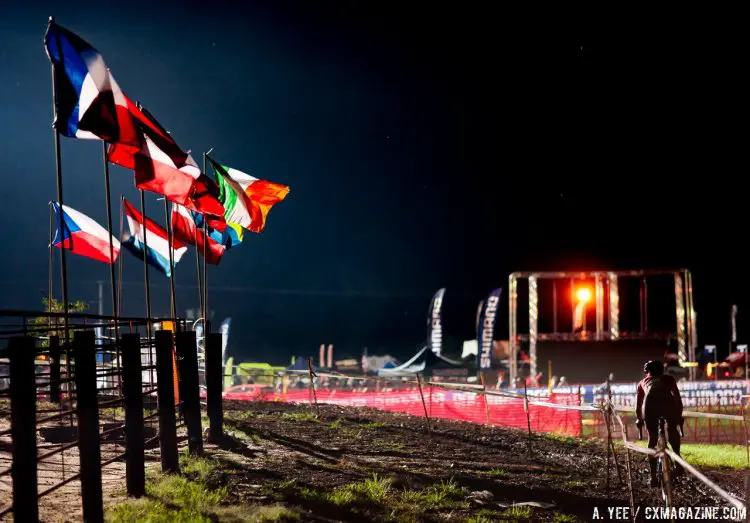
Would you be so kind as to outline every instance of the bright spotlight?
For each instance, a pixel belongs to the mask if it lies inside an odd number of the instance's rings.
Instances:
[[[576,297],[579,302],[585,303],[590,301],[591,297],[591,293],[589,289],[587,288],[579,288],[576,293]]]

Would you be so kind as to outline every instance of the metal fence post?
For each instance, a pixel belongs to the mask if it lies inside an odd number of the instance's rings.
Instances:
[[[196,456],[203,453],[199,386],[196,335],[194,331],[184,331],[177,332],[177,353],[179,357],[180,381],[180,394],[183,404],[183,410],[188,433],[188,448],[190,455]]]
[[[49,343],[50,380],[50,384],[49,388],[50,392],[50,402],[56,403],[60,403],[60,340],[58,336],[50,336]]]
[[[11,430],[12,444],[12,464],[13,504],[14,521],[38,521],[36,429],[36,380],[34,364],[34,340],[30,337],[14,337],[9,340],[8,350],[10,358]]]
[[[145,494],[145,475],[143,397],[140,345],[140,334],[126,333],[121,335],[122,352],[121,350],[124,395],[125,405],[125,443],[126,465],[126,480],[127,492],[129,496],[140,497]]]
[[[73,342],[74,352],[77,413],[78,423],[78,439],[80,466],[80,476],[83,510],[83,519],[87,522],[103,522],[103,508],[101,470],[101,458],[97,390],[95,333],[91,331],[76,332]]]
[[[223,417],[222,394],[223,373],[222,358],[222,335],[218,333],[207,334],[207,340],[205,352],[205,375],[207,394],[207,411],[210,422],[209,437],[212,442],[219,443],[223,435]]]
[[[173,340],[171,331],[159,330],[155,334],[157,377],[157,388],[159,415],[159,434],[161,454],[162,471],[166,473],[179,473],[179,462],[177,449],[174,384],[172,351]]]

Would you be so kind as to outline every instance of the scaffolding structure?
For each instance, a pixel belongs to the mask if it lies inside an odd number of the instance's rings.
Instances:
[[[647,278],[657,276],[672,276],[674,280],[676,322],[675,330],[666,335],[676,339],[679,362],[695,361],[695,352],[697,345],[696,317],[693,300],[692,273],[686,269],[672,271],[660,270],[535,272],[514,272],[509,277],[509,317],[510,383],[515,383],[518,376],[518,356],[522,341],[528,341],[530,364],[530,376],[537,376],[537,342],[541,340],[560,341],[614,341],[622,339],[657,339],[660,335],[648,330],[648,293]],[[594,301],[596,312],[595,331],[590,335],[584,328],[582,332],[575,332],[575,328],[563,333],[558,328],[558,296],[556,284],[558,280],[569,280],[572,288],[577,280],[594,281]],[[620,325],[619,284],[623,278],[640,278],[640,330],[633,332],[621,332]],[[538,282],[541,278],[553,280],[552,298],[553,318],[553,333],[539,333],[539,313]],[[528,335],[518,333],[518,280],[528,279]],[[571,291],[572,308],[576,307],[576,299]],[[690,378],[694,379],[695,368],[690,367]],[[605,329],[605,316],[608,320]]]

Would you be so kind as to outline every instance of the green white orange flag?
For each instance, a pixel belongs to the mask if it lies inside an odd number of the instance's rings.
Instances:
[[[290,187],[255,178],[247,174],[219,163],[207,157],[214,171],[220,189],[219,198],[225,209],[224,217],[227,223],[239,224],[243,228],[259,233],[264,229],[267,216],[272,206],[285,199],[290,190]]]

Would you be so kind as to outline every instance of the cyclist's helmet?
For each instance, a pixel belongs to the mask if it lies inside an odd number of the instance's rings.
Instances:
[[[664,370],[664,366],[662,362],[657,360],[652,360],[647,362],[644,366],[644,372],[652,375],[653,376],[659,376],[663,374]]]

